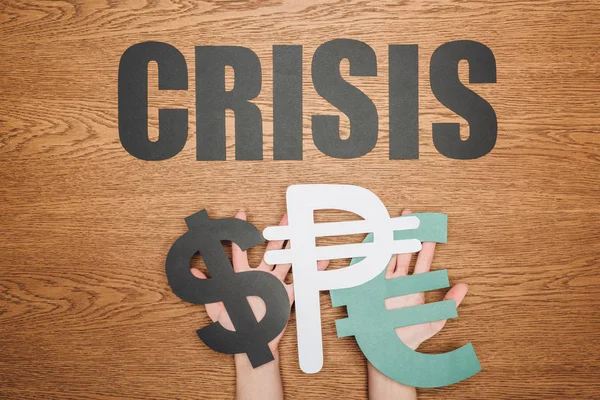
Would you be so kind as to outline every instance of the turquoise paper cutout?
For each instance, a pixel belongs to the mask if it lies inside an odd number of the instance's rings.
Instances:
[[[392,310],[386,310],[384,300],[387,298],[449,287],[447,270],[436,271],[385,280],[386,270],[370,281],[355,287],[330,291],[333,306],[347,305],[348,317],[336,321],[338,337],[355,336],[360,348],[371,364],[388,377],[403,384],[414,387],[429,388],[444,386],[459,382],[479,372],[481,367],[471,343],[449,352],[441,354],[428,354],[420,353],[409,348],[400,340],[395,332],[395,328],[419,324],[444,319],[457,317],[455,301],[451,300]],[[395,240],[416,238],[423,242],[432,242],[445,243],[447,239],[447,215],[435,213],[416,213],[410,215],[419,217],[420,225],[418,229],[412,230],[394,231]],[[370,233],[363,242],[372,242],[374,236]],[[362,258],[353,258],[350,264],[358,263]]]

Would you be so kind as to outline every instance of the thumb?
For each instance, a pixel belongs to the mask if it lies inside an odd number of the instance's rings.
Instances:
[[[443,300],[454,300],[457,308],[466,296],[468,289],[468,285],[463,283],[459,283],[451,288],[445,296]],[[439,320],[431,322],[431,326],[433,331],[432,336],[441,330],[446,324],[447,320]]]
[[[467,293],[468,289],[468,285],[463,283],[459,283],[451,288],[444,298],[444,300],[449,300],[451,299],[455,301],[457,307],[458,307],[465,297]]]

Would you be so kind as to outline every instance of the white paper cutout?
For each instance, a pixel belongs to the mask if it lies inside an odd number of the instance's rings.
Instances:
[[[323,363],[321,320],[319,291],[354,287],[374,278],[385,269],[392,255],[396,254],[417,252],[421,250],[421,242],[417,239],[393,241],[393,232],[397,230],[417,229],[421,221],[416,217],[391,218],[385,206],[375,194],[365,188],[350,185],[316,184],[312,185],[293,185],[288,188],[286,193],[288,225],[269,227],[263,231],[263,236],[268,240],[290,240],[290,249],[269,251],[265,253],[265,261],[270,264],[292,263],[295,296],[299,361],[301,370],[306,373],[315,373],[321,370]],[[365,243],[316,247],[316,237],[345,235],[371,232],[375,235],[373,243]],[[314,211],[325,209],[343,210],[357,214],[365,220],[322,223],[314,223]],[[337,270],[317,271],[317,260],[348,258],[365,256],[365,259],[351,266]]]

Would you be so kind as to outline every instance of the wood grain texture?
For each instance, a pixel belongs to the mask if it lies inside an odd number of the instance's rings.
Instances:
[[[186,230],[183,218],[206,206],[213,217],[227,217],[243,207],[259,229],[277,222],[284,209],[284,188],[293,183],[347,183],[367,187],[380,196],[393,214],[408,206],[415,211],[441,211],[449,214],[449,244],[437,247],[434,269],[448,268],[451,282],[469,283],[469,292],[456,319],[422,348],[428,352],[448,351],[472,340],[484,371],[453,387],[418,391],[423,399],[589,399],[600,397],[600,194],[600,4],[596,1],[358,1],[26,0],[2,0],[0,12],[0,397],[10,399],[213,399],[234,397],[233,358],[213,352],[196,338],[195,330],[209,322],[203,307],[183,303],[169,290],[163,270],[168,247]],[[263,88],[256,102],[263,113],[265,161],[234,161],[233,119],[228,118],[227,162],[195,162],[194,45],[245,45],[257,53],[263,66]],[[157,92],[155,66],[151,67],[150,131],[156,133],[159,107],[189,107],[190,133],[186,147],[179,155],[159,163],[135,160],[119,144],[117,125],[117,75],[120,56],[131,45],[148,40],[164,41],[177,47],[187,58],[190,86],[187,92]],[[356,160],[337,160],[321,154],[311,141],[309,116],[337,111],[315,93],[310,76],[310,60],[317,46],[333,38],[351,38],[367,42],[377,53],[378,77],[348,78],[371,97],[379,112],[380,137],[375,151]],[[457,39],[479,40],[493,50],[497,63],[497,84],[471,86],[491,103],[498,116],[499,137],[491,154],[473,161],[450,160],[437,153],[431,140],[431,123],[461,121],[437,102],[429,87],[429,58],[438,45]],[[322,294],[325,364],[319,375],[305,375],[298,369],[294,318],[281,344],[283,381],[288,399],[366,399],[365,361],[352,338],[336,339],[334,321],[346,311],[332,308],[328,294]],[[272,48],[275,43],[304,45],[304,161],[272,161]],[[388,161],[387,52],[388,44],[419,44],[420,160]],[[261,248],[250,251],[255,264],[261,256]],[[348,133],[348,120],[342,116],[342,133]],[[467,65],[461,65],[461,78],[467,78]]]

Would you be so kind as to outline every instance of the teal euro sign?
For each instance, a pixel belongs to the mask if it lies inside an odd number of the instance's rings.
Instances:
[[[409,386],[427,388],[444,386],[459,382],[479,372],[481,368],[471,342],[450,352],[439,354],[424,354],[412,350],[401,341],[395,332],[395,328],[425,323],[433,321],[457,317],[455,301],[450,300],[391,310],[386,310],[384,299],[420,292],[449,287],[447,270],[443,270],[385,280],[385,269],[381,274],[370,281],[355,287],[330,291],[333,306],[347,306],[348,317],[336,321],[338,337],[355,336],[360,349],[372,365],[385,375],[396,381]],[[412,230],[394,231],[394,240],[411,239],[416,238],[423,242],[432,242],[445,243],[447,239],[447,215],[435,213],[416,213],[410,215],[419,217],[420,223],[419,228]],[[363,242],[372,242],[373,238],[371,233]],[[361,258],[353,258],[350,265],[358,262]]]

